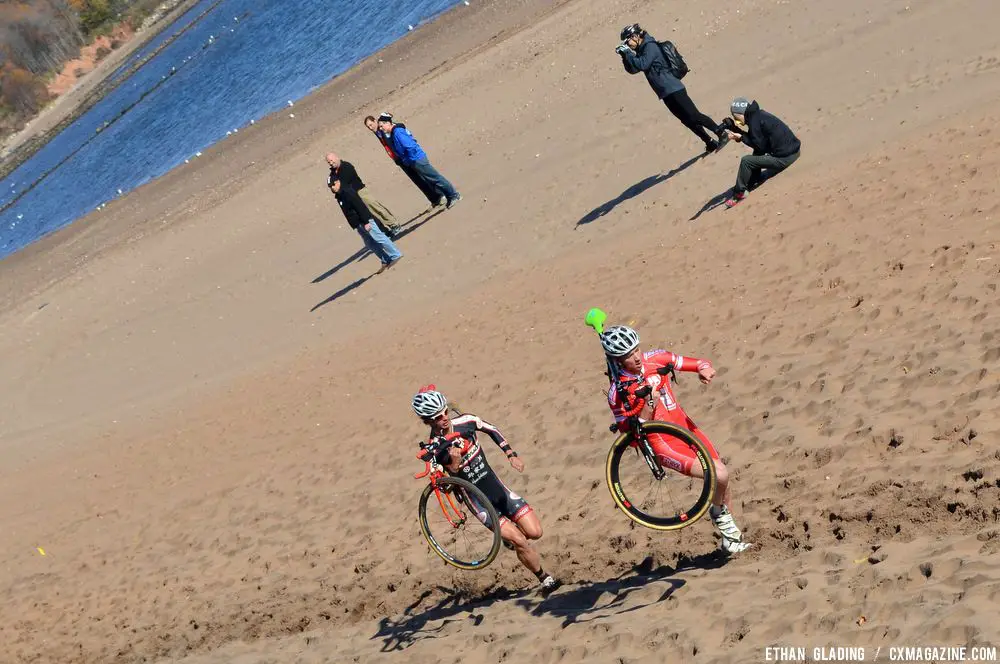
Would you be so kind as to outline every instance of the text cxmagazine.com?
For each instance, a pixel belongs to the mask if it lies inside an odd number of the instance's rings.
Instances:
[[[901,646],[857,647],[824,646],[814,647],[790,646],[772,646],[764,648],[762,661],[771,662],[924,662],[932,663],[953,662],[998,662],[998,647],[990,646]]]

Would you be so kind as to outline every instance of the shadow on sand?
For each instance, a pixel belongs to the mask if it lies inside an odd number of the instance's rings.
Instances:
[[[406,608],[401,616],[395,618],[385,617],[379,621],[379,629],[371,638],[383,638],[382,652],[387,652],[403,650],[420,640],[438,638],[441,631],[450,623],[457,622],[470,626],[479,626],[485,617],[476,611],[487,607],[498,601],[514,599],[527,595],[530,590],[512,591],[505,588],[495,588],[477,597],[455,590],[439,586],[432,590],[425,590],[416,601]],[[419,612],[415,612],[416,608],[435,591],[446,593],[445,597],[432,606]]]
[[[574,624],[588,622],[611,616],[641,610],[669,599],[674,593],[685,585],[687,581],[674,577],[679,572],[692,569],[715,569],[726,564],[728,557],[717,551],[679,561],[677,568],[666,565],[654,566],[653,557],[648,557],[628,571],[616,577],[597,582],[586,582],[566,587],[537,602],[529,599],[521,599],[516,602],[535,616],[547,614],[562,618],[562,628]],[[646,590],[657,585],[663,589],[654,599],[628,605],[629,596],[636,592]]]
[[[310,312],[314,312],[318,309],[334,301],[356,289],[374,276],[374,272],[372,275],[357,279],[346,286],[340,289],[322,301],[313,306],[310,310]]]
[[[370,638],[383,640],[382,652],[403,650],[420,640],[438,638],[449,623],[475,627],[485,620],[482,610],[499,601],[514,600],[515,604],[533,615],[552,615],[562,619],[562,627],[644,609],[668,599],[687,582],[674,576],[678,573],[694,569],[716,569],[726,564],[730,558],[718,551],[710,553],[678,560],[677,567],[662,565],[654,568],[653,557],[648,557],[625,573],[604,581],[579,583],[561,587],[545,598],[534,589],[515,591],[502,587],[489,589],[477,595],[441,586],[426,590],[397,617],[385,617],[380,620],[378,631]],[[630,594],[661,585],[662,589],[655,598],[627,606]],[[435,604],[418,612],[416,608],[435,592],[445,593],[444,597]]]
[[[735,188],[730,188],[713,197],[703,205],[703,206],[689,221],[697,220],[703,213],[710,211],[722,205],[724,202],[735,194]],[[752,192],[756,190],[769,180],[778,175],[782,171],[773,172],[765,170],[758,174],[755,180],[751,181],[748,187],[748,191]]]
[[[576,227],[591,223],[610,213],[618,205],[639,195],[660,183],[664,182],[688,168],[701,159],[706,157],[709,153],[702,153],[691,158],[677,167],[666,173],[661,173],[648,177],[624,190],[621,194],[589,212],[576,223]]]
[[[309,312],[314,312],[318,309],[340,298],[358,288],[375,275],[375,272],[369,276],[357,279],[337,291],[311,308]],[[326,279],[353,262],[361,260],[372,253],[366,248],[362,248],[346,259],[323,274],[314,279],[311,283],[318,283]],[[394,239],[394,243],[418,229],[443,211],[443,208],[427,216],[418,223],[413,223],[419,216],[401,226],[402,230]],[[399,268],[392,267],[390,270]]]
[[[359,261],[373,254],[365,247],[363,247],[353,254],[325,272],[312,280],[311,283],[319,283],[332,276],[348,265],[354,262]],[[400,225],[401,231],[398,235],[393,238],[394,243],[418,229],[431,219],[443,212],[445,208],[442,208],[429,214],[421,219],[423,213],[412,218],[408,221]]]

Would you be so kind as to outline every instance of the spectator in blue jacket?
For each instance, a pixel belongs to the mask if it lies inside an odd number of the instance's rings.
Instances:
[[[389,157],[404,173],[429,201],[432,207],[424,212],[430,211],[433,207],[443,207],[447,202],[446,197],[440,194],[437,189],[426,183],[412,167],[404,166],[395,153],[389,143],[388,137],[378,128],[377,121],[374,116],[369,115],[364,119],[364,123],[368,130],[372,132],[379,141]],[[406,126],[401,124],[398,126]]]
[[[378,128],[388,139],[393,151],[403,166],[412,168],[422,178],[445,197],[447,208],[451,208],[462,198],[459,193],[446,178],[439,173],[430,163],[426,154],[408,129],[393,122],[392,115],[387,113],[382,113],[377,120]]]

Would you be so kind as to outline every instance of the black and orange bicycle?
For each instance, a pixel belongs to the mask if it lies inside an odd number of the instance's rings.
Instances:
[[[425,470],[414,475],[415,479],[428,478],[428,483],[421,495],[418,507],[418,517],[422,533],[432,550],[449,565],[466,570],[477,570],[485,568],[495,560],[501,547],[500,520],[495,508],[480,489],[466,480],[448,475],[443,468],[443,460],[450,447],[457,445],[457,433],[450,436],[435,437],[430,443],[422,443],[417,458],[425,462]]]

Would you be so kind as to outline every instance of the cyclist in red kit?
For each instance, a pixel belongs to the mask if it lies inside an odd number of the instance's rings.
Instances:
[[[649,385],[655,396],[652,409],[645,405],[639,415],[642,421],[654,420],[669,422],[689,430],[703,442],[716,465],[717,483],[710,514],[714,524],[722,536],[721,548],[728,553],[740,553],[752,545],[746,542],[730,511],[731,498],[728,470],[721,460],[713,444],[679,405],[672,390],[670,375],[660,375],[657,370],[672,365],[676,371],[696,372],[702,383],[709,384],[717,373],[708,360],[682,356],[666,350],[654,350],[643,352],[639,346],[639,334],[627,326],[618,325],[610,328],[601,335],[601,343],[610,360],[616,363],[624,383],[630,385],[629,391],[633,392],[644,385]],[[649,441],[661,464],[665,467],[689,476],[702,477],[702,470],[693,451],[679,440],[660,434],[649,434]],[[608,402],[620,430],[624,431],[626,405],[622,403],[613,383],[608,392]]]

